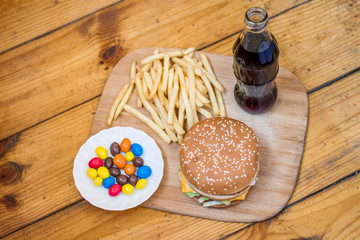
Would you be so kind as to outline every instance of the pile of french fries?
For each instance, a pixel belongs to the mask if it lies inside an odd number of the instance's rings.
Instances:
[[[113,121],[117,119],[122,111],[126,111],[142,121],[158,134],[166,143],[176,142],[181,143],[184,135],[189,128],[194,124],[199,121],[198,113],[203,115],[206,119],[216,116],[226,117],[226,113],[222,95],[224,89],[217,79],[207,58],[204,54],[200,53],[200,61],[197,60],[194,53],[196,48],[192,47],[182,51],[161,52],[156,49],[153,54],[141,60],[139,65],[136,61],[132,62],[130,73],[131,80],[121,88],[112,105],[107,118],[107,126],[111,125]],[[151,119],[143,114],[135,108],[127,104],[131,95],[135,91],[137,98],[137,108],[143,107],[149,112]]]

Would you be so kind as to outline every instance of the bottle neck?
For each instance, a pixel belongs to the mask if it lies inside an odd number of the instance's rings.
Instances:
[[[246,12],[244,20],[245,24],[245,31],[250,31],[256,33],[260,33],[266,30],[268,22],[268,15],[266,11],[262,8],[256,7],[252,7]]]

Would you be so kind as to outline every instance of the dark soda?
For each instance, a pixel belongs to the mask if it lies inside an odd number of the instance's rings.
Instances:
[[[279,50],[277,42],[275,38],[270,32],[266,30],[266,25],[265,23],[263,29],[250,29],[255,26],[246,27],[240,34],[233,47],[233,67],[234,73],[237,79],[237,83],[234,89],[234,95],[237,102],[241,108],[247,112],[254,114],[257,114],[265,112],[271,108],[275,102],[278,94],[277,87],[275,80],[278,73],[279,67],[278,62]],[[266,15],[266,22],[267,24],[267,13]]]

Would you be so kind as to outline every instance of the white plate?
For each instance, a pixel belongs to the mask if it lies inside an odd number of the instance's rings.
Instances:
[[[107,210],[126,210],[138,206],[149,198],[157,189],[162,179],[164,164],[161,152],[154,140],[144,132],[130,127],[115,127],[103,130],[89,138],[81,147],[74,161],[73,175],[75,182],[75,184],[81,195],[94,206]],[[117,197],[112,197],[108,194],[108,190],[102,186],[97,187],[93,185],[92,180],[87,175],[88,163],[92,158],[96,157],[95,150],[98,146],[102,146],[108,150],[108,156],[112,156],[110,152],[110,146],[113,142],[117,142],[120,144],[123,138],[129,138],[132,143],[139,143],[143,148],[143,155],[141,156],[144,160],[144,165],[148,165],[152,171],[151,177],[147,178],[147,184],[144,189],[140,190],[135,188],[134,192],[130,195],[126,195],[121,192]]]

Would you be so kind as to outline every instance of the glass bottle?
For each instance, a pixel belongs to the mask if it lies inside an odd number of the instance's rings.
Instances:
[[[238,38],[234,44],[233,49],[233,68],[237,81],[234,90],[235,98],[240,107],[248,113],[257,114],[265,112],[271,108],[277,99],[278,92],[275,80],[279,69],[278,61],[279,51],[278,44],[274,36],[267,30],[268,18],[267,12],[263,8],[253,7],[248,10],[245,15],[245,27],[240,33]]]

